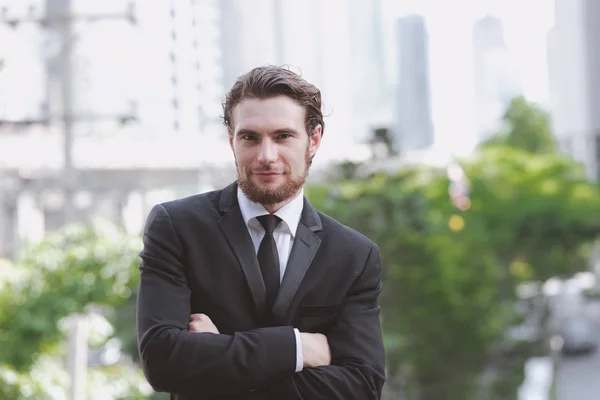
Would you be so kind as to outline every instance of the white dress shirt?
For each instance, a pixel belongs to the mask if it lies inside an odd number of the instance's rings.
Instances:
[[[282,220],[273,233],[277,248],[280,264],[280,282],[282,281],[292,247],[303,208],[303,189],[297,197],[273,214]],[[255,203],[249,200],[238,186],[237,196],[242,216],[247,227],[257,254],[261,242],[265,234],[264,228],[258,221],[256,217],[270,213],[260,204]],[[298,329],[294,328],[296,343],[296,372],[303,370],[303,356],[301,339]]]

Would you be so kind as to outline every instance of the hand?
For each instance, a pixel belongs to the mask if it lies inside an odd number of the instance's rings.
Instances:
[[[189,331],[199,333],[208,333],[219,334],[218,330],[214,324],[208,316],[204,314],[191,314],[190,317],[190,321],[188,325]]]
[[[307,333],[301,332],[300,335],[302,345],[303,359],[305,368],[309,368],[330,365],[331,361],[331,352],[327,337],[325,335],[318,333]]]

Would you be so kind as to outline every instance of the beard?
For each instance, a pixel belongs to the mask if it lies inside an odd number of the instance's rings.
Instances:
[[[266,205],[273,205],[281,203],[295,196],[305,183],[307,178],[312,161],[310,156],[309,147],[307,146],[305,154],[305,168],[301,175],[295,176],[291,175],[291,170],[287,165],[284,171],[284,175],[287,180],[275,188],[262,188],[258,186],[249,178],[252,174],[250,167],[245,168],[244,173],[241,173],[240,168],[236,162],[238,178],[237,181],[238,185],[249,200],[256,203]]]

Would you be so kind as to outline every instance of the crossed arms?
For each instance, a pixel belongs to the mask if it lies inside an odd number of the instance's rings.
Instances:
[[[381,263],[377,247],[373,246],[362,272],[348,293],[341,310],[339,319],[326,338],[302,336],[305,368],[296,373],[296,337],[292,326],[276,326],[235,333],[231,335],[213,333],[209,329],[199,333],[190,331],[190,291],[187,285],[182,247],[168,213],[164,206],[157,206],[151,211],[144,233],[144,248],[140,254],[142,259],[137,309],[138,342],[143,368],[148,381],[156,390],[174,393],[203,392],[213,396],[241,396],[245,399],[285,398],[292,400],[318,399],[363,400],[380,399],[385,376],[384,367],[384,351],[381,336],[377,300],[381,287]],[[331,353],[321,351],[328,344]]]

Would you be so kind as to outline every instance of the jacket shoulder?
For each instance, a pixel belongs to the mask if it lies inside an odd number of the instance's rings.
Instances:
[[[195,224],[203,220],[207,222],[218,219],[220,215],[218,206],[221,190],[213,191],[189,196],[156,204],[152,209],[162,208],[168,215],[172,222],[176,226],[185,226],[194,221]]]
[[[209,207],[218,210],[218,202],[222,191],[219,190],[212,191],[193,195],[169,201],[161,203],[162,206],[170,212],[180,212],[192,209],[198,209],[198,207],[204,208]]]
[[[319,211],[317,211],[323,227],[323,231],[328,235],[333,235],[336,241],[341,241],[344,246],[348,246],[352,248],[370,251],[370,249],[376,245],[373,241],[363,234],[356,230],[350,227]]]

